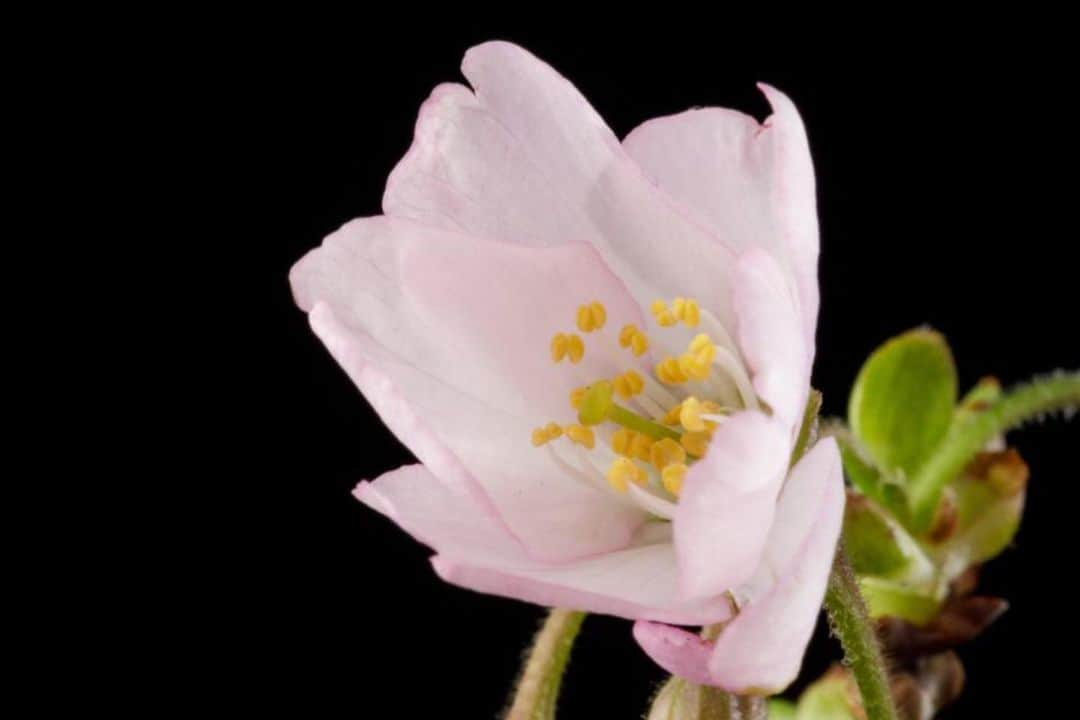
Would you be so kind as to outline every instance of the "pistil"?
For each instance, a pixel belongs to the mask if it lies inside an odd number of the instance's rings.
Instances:
[[[609,421],[628,429],[658,440],[668,439],[679,441],[681,434],[673,429],[657,423],[642,416],[614,402],[614,385],[608,381],[600,381],[588,387],[578,406],[579,421],[586,426],[593,426]]]

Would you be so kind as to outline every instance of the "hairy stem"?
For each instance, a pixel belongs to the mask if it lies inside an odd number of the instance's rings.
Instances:
[[[868,614],[854,573],[842,545],[838,549],[827,587],[825,605],[831,629],[839,639],[844,651],[845,663],[854,676],[860,692],[867,720],[897,720],[898,716],[891,694],[888,673],[873,623]]]
[[[552,609],[537,634],[529,651],[510,707],[505,716],[505,720],[554,720],[561,682],[574,642],[586,615],[582,612],[557,609]]]
[[[1055,373],[1015,387],[989,403],[987,407],[956,420],[949,432],[938,448],[911,480],[909,493],[914,524],[917,530],[925,530],[932,520],[943,489],[994,437],[1035,418],[1051,412],[1075,410],[1080,404],[1080,371]]]

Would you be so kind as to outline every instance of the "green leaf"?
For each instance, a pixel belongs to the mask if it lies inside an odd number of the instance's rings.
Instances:
[[[956,481],[950,484],[956,515],[955,529],[946,540],[933,549],[946,581],[950,581],[972,565],[982,563],[1001,553],[1011,542],[1019,527],[1025,501],[1028,468],[1014,449],[1002,452],[981,454]]]
[[[889,616],[904,619],[916,625],[923,625],[938,615],[941,605],[939,600],[920,589],[902,583],[875,577],[859,577],[859,584],[870,615],[874,618]]]
[[[849,555],[854,569],[860,576],[871,575],[883,578],[913,580],[926,578],[932,571],[929,561],[913,539],[899,524],[869,499],[854,492],[849,492],[846,506],[843,533],[844,545]]]
[[[957,399],[957,377],[952,355],[944,338],[937,332],[918,328],[890,340],[877,349],[862,367],[854,385],[848,408],[849,424],[855,436],[879,467],[888,471],[900,471],[909,478],[936,448],[949,429]]]
[[[897,477],[885,472],[874,466],[873,461],[868,458],[865,450],[860,447],[852,432],[839,422],[831,422],[826,429],[826,434],[835,438],[840,450],[843,467],[847,477],[859,492],[869,498],[904,522],[908,514],[907,499]]]

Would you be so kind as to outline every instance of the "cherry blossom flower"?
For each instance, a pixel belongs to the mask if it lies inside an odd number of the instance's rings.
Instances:
[[[548,66],[515,45],[493,41],[467,51],[462,70],[472,87],[447,83],[436,88],[420,111],[413,145],[388,179],[381,216],[352,220],[297,263],[290,276],[297,304],[310,315],[311,327],[391,429],[420,460],[357,487],[356,496],[435,550],[433,569],[446,581],[478,591],[637,620],[635,636],[649,655],[678,676],[734,690],[776,690],[794,679],[821,602],[842,516],[843,490],[837,447],[826,439],[789,467],[809,392],[818,301],[816,273],[818,239],[812,166],[802,122],[787,96],[761,85],[774,113],[764,124],[736,111],[708,107],[646,122],[621,143],[575,88]],[[725,626],[709,639],[663,624]]]

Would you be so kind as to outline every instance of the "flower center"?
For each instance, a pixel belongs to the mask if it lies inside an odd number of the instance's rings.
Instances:
[[[720,322],[693,299],[677,298],[671,301],[655,300],[650,309],[656,325],[663,331],[687,333],[679,325],[696,332],[679,355],[665,355],[648,374],[629,368],[611,378],[602,378],[570,393],[570,406],[577,411],[577,423],[564,425],[552,422],[532,431],[532,444],[537,447],[545,447],[560,466],[575,477],[591,485],[607,487],[619,497],[665,519],[671,519],[688,467],[705,456],[713,433],[729,414],[744,407],[757,408],[759,403],[737,349]],[[551,361],[578,364],[585,355],[587,345],[579,333],[557,333],[550,342]],[[575,324],[582,335],[602,331],[607,321],[607,310],[601,303],[595,301],[579,306]],[[648,335],[633,324],[623,326],[617,337],[619,346],[638,359],[651,347]],[[615,345],[600,332],[599,344]]]

